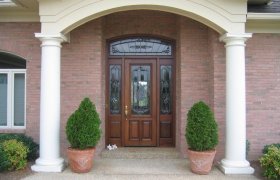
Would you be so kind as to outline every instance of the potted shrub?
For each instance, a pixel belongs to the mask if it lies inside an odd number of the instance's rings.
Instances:
[[[188,156],[190,161],[191,171],[197,174],[207,174],[210,172],[216,152],[215,148],[218,143],[218,128],[213,113],[207,104],[201,101],[199,101],[192,106],[187,115],[186,135],[185,135],[188,146]]]
[[[98,114],[96,111],[95,105],[91,102],[89,98],[85,98],[81,103],[79,107],[69,118],[66,125],[66,132],[67,138],[71,146],[67,150],[68,159],[69,161],[70,167],[73,172],[82,173],[89,172],[93,165],[93,158],[95,150],[96,145],[100,139],[101,135],[101,131],[100,126],[101,122]]]

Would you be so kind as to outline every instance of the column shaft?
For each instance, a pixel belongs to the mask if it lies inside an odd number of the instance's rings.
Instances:
[[[221,162],[221,166],[222,171],[226,174],[252,174],[254,171],[250,166],[249,162],[246,159],[246,99],[245,76],[245,41],[251,36],[250,34],[236,35],[226,34],[219,39],[226,43],[225,48],[226,46],[226,137],[225,158]]]
[[[60,75],[61,43],[65,40],[61,37],[57,36],[54,37],[37,34],[36,35],[42,42],[41,46],[42,50],[41,59],[41,83],[40,106],[40,157],[36,160],[36,164],[32,166],[32,170],[36,171],[51,172],[61,172],[64,167],[64,160],[60,156]]]

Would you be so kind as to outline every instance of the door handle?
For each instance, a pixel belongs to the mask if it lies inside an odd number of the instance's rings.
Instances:
[[[125,113],[126,119],[127,121],[128,110],[128,106],[126,104],[125,109]]]

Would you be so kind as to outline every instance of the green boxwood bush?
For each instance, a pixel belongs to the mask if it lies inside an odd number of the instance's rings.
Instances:
[[[11,164],[8,158],[6,153],[5,152],[3,148],[2,142],[1,144],[0,142],[0,172],[2,172],[8,170],[11,165]]]
[[[276,148],[280,149],[280,143],[273,143],[275,144],[265,145],[262,152],[264,153],[262,154],[266,154],[268,152],[268,148],[272,146],[276,147]]]
[[[95,147],[98,142],[100,139],[101,135],[101,131],[100,126],[101,122],[95,106],[90,100],[89,98],[85,98],[81,103],[79,107],[69,118],[66,125],[66,133],[68,141],[70,142],[71,148],[78,149],[84,149],[88,148]]]
[[[267,153],[264,154],[260,159],[260,163],[261,165],[264,169],[264,176],[268,178],[269,179],[273,179],[277,180],[280,179],[280,149],[275,146],[271,145],[273,146],[268,147]]]
[[[6,140],[16,139],[16,140],[21,142],[25,144],[24,145],[28,147],[29,151],[27,157],[28,160],[34,160],[38,158],[39,154],[39,146],[38,144],[34,142],[32,138],[27,136],[23,134],[0,134],[0,142],[2,142]]]
[[[18,141],[14,139],[10,140],[7,140],[2,143],[4,153],[6,154],[8,159],[10,163],[10,165],[8,168],[8,170],[18,170],[23,169],[26,167],[27,163],[27,159],[28,147],[23,144],[23,143]]]
[[[187,115],[187,119],[186,132],[185,136],[187,141],[188,146],[190,150],[199,151],[205,151],[214,149],[215,147],[218,143],[218,127],[214,117],[214,115],[209,106],[202,101],[199,101],[192,106]]]

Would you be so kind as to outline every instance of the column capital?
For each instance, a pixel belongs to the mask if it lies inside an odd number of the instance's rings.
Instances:
[[[42,43],[41,47],[42,46],[57,46],[61,47],[61,43],[64,42],[68,42],[69,37],[66,36],[60,33],[58,34],[49,34],[39,33],[35,33],[35,37],[39,39]]]
[[[240,46],[245,46],[245,42],[248,41],[246,40],[252,37],[252,33],[245,33],[239,34],[225,33],[224,35],[220,36],[219,40],[225,42],[226,44],[226,46],[231,46],[235,45],[239,46],[242,45]]]

